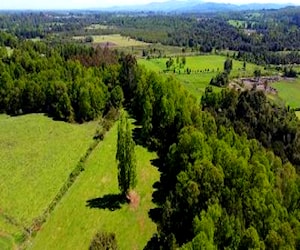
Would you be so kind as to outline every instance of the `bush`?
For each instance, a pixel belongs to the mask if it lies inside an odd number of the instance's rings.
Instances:
[[[118,249],[116,237],[114,233],[98,232],[94,237],[89,248],[91,250],[114,250]]]

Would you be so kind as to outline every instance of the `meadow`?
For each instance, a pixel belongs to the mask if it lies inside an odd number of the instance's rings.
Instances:
[[[129,47],[142,46],[144,47],[148,45],[149,44],[130,38],[131,37],[126,37],[119,34],[112,34],[110,35],[94,35],[92,36],[93,40],[93,44],[100,44],[104,46],[108,45],[110,47],[115,47],[113,48],[122,47]],[[76,40],[83,40],[86,38],[82,36],[76,36],[72,38]]]
[[[137,184],[136,191],[140,198],[137,207],[133,207],[126,203],[112,209],[111,204],[117,201],[113,198],[119,194],[117,180],[117,164],[115,159],[117,135],[117,125],[116,123],[106,135],[104,139],[94,150],[87,161],[85,170],[81,174],[53,212],[47,222],[46,222],[33,240],[30,249],[49,249],[53,250],[58,249],[88,249],[91,240],[97,231],[108,232],[112,232],[116,234],[119,249],[143,249],[155,231],[156,227],[148,216],[149,209],[153,207],[151,200],[153,189],[152,184],[159,179],[159,174],[156,168],[151,165],[150,160],[155,158],[155,154],[148,151],[140,146],[136,146],[137,168]],[[94,207],[89,205],[94,203]]]
[[[167,73],[163,73],[166,69],[166,63],[169,58],[147,59],[139,59],[138,62],[140,65],[144,65],[148,70],[152,70],[157,72],[163,75],[171,74],[181,82],[191,93],[197,97],[199,97],[204,93],[205,89],[209,84],[210,80],[219,72],[223,71],[224,63],[227,57],[216,55],[201,55],[197,56],[186,56],[186,63],[185,67],[180,69],[178,66],[175,70],[176,72],[175,74],[173,70]],[[269,73],[263,69],[263,67],[255,65],[247,62],[245,71],[243,68],[243,62],[235,60],[233,60],[233,68],[230,77],[235,78],[253,76],[254,69],[260,69],[263,75]],[[191,74],[187,74],[186,71],[187,67],[192,70]],[[177,58],[173,58],[175,62]],[[214,88],[219,90],[221,88]]]
[[[86,123],[81,125],[55,121],[48,117],[42,114],[32,114],[16,117],[12,117],[5,115],[0,115],[0,156],[1,160],[0,177],[1,180],[0,185],[1,194],[0,199],[0,249],[9,241],[21,241],[25,229],[29,228],[35,219],[41,216],[66,181],[70,173],[76,166],[80,159],[86,152],[92,142],[98,123],[94,122]]]
[[[279,82],[275,83],[273,83],[270,85],[278,90],[278,95],[279,99],[283,101],[287,105],[288,105],[293,108],[300,108],[300,80],[298,77],[297,79],[293,79],[283,80]]]
[[[238,20],[228,20],[228,23],[233,26],[237,28],[245,28],[246,24],[247,24],[246,21]]]

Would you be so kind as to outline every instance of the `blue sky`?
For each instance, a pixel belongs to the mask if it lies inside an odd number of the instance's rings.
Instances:
[[[104,7],[122,5],[127,5],[142,4],[152,2],[162,2],[167,0],[105,0],[53,0],[49,1],[33,0],[1,0],[0,5],[0,9],[78,9],[83,8]],[[211,2],[217,2],[237,4],[251,3],[256,2],[263,3],[287,3],[287,2],[299,5],[300,4],[299,0],[287,0],[289,1],[281,0],[204,0]],[[190,1],[186,0],[184,1]]]

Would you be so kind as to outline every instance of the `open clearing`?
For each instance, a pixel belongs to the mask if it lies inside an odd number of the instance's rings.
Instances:
[[[300,80],[299,78],[297,79],[290,79],[271,84],[271,86],[277,89],[279,98],[282,100],[288,105],[293,108],[300,108]]]
[[[146,43],[143,42],[139,41],[138,41],[129,37],[122,36],[119,34],[114,34],[110,35],[96,35],[92,36],[93,40],[93,44],[98,44],[104,47],[106,46],[109,47],[129,47],[142,46],[146,46],[150,44]],[[85,37],[81,36],[75,36],[77,37],[73,37],[73,39],[78,40],[85,40]]]
[[[92,24],[84,29],[89,30],[104,30],[113,29],[116,27],[106,25],[98,24]]]
[[[53,250],[58,249],[88,249],[90,242],[97,231],[112,232],[116,234],[117,241],[120,249],[142,249],[155,231],[156,226],[148,216],[148,211],[153,205],[151,201],[153,190],[152,184],[159,179],[159,174],[157,169],[151,165],[150,160],[155,158],[155,153],[150,153],[145,149],[139,146],[136,147],[137,165],[137,184],[136,191],[139,197],[139,203],[135,208],[125,203],[120,207],[113,210],[103,208],[113,206],[114,197],[119,194],[117,180],[117,164],[115,159],[117,135],[117,123],[112,128],[106,135],[104,141],[99,144],[87,160],[85,169],[63,198],[60,203],[52,213],[48,221],[46,222],[33,240],[31,249],[49,249]],[[88,207],[88,201],[93,199],[95,208]]]
[[[139,59],[138,61],[140,65],[144,65],[147,69],[152,70],[158,72],[162,74],[171,74],[179,80],[186,88],[188,90],[197,97],[199,97],[204,93],[205,89],[209,84],[212,77],[216,76],[217,73],[223,71],[224,63],[227,57],[216,55],[201,55],[197,56],[186,56],[186,63],[185,67],[181,69],[177,68],[174,74],[172,70],[168,73],[162,73],[166,68],[166,63],[169,58],[149,59]],[[243,62],[235,60],[233,60],[233,68],[231,74],[231,78],[235,78],[253,76],[254,69],[260,69],[263,75],[267,73],[262,67],[254,64],[248,63],[246,65],[246,70],[243,69]],[[191,74],[187,74],[186,71],[187,67],[192,70]],[[177,58],[173,58],[175,62]]]
[[[0,156],[1,160],[0,173],[0,188],[1,192],[0,201],[0,249],[9,238],[4,235],[12,235],[17,243],[24,228],[30,226],[35,218],[41,216],[43,212],[54,198],[67,179],[70,173],[75,167],[80,159],[85,153],[92,141],[97,126],[97,122],[92,122],[81,125],[67,123],[53,120],[41,114],[33,114],[15,117],[11,117],[6,115],[0,115]],[[8,221],[8,217],[12,219],[13,223]]]

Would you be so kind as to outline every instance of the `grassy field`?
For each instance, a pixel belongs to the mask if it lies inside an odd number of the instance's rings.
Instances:
[[[92,24],[84,29],[89,30],[105,30],[115,28],[112,26],[105,25],[99,24]]]
[[[93,43],[96,44],[102,44],[104,47],[106,44],[110,47],[128,47],[143,46],[147,46],[148,44],[143,42],[132,39],[129,37],[122,36],[119,34],[113,34],[111,35],[96,35],[92,36],[93,38]],[[86,38],[82,36],[75,36],[77,37],[73,37],[73,39],[78,40],[83,40]]]
[[[166,68],[166,62],[169,58],[151,59],[150,60],[144,59],[139,59],[139,64],[144,65],[147,69],[155,71],[165,75],[166,74],[171,74],[175,76],[179,81],[183,83],[186,88],[193,94],[197,97],[201,96],[208,85],[212,77],[214,77],[217,73],[222,71],[223,67],[226,57],[217,55],[202,55],[198,56],[190,56],[186,57],[186,65],[184,69],[180,69],[180,74],[178,69],[176,69],[176,73],[162,73]],[[233,69],[231,73],[231,77],[234,78],[252,76],[255,69],[257,68],[261,69],[262,73],[266,74],[262,67],[258,66],[254,64],[246,63],[246,70],[243,70],[243,62],[239,61],[233,60]],[[192,70],[192,74],[186,74],[186,67]],[[176,61],[176,58],[173,59]]]
[[[0,233],[1,238],[0,236],[0,249],[3,250],[10,250],[15,248],[14,243],[13,245],[13,241],[10,236],[2,235]]]
[[[277,89],[278,91],[278,97],[286,103],[286,105],[288,105],[293,108],[300,108],[300,78],[293,80],[287,80],[271,84],[271,86]]]
[[[91,240],[97,231],[114,232],[120,249],[142,249],[155,231],[155,224],[148,218],[148,211],[153,205],[151,201],[151,197],[153,190],[152,184],[159,179],[159,175],[158,170],[151,165],[150,160],[155,158],[155,153],[150,153],[145,149],[139,146],[136,147],[137,163],[137,178],[138,182],[136,190],[140,198],[138,207],[134,208],[127,204],[123,204],[120,209],[112,211],[108,209],[91,208],[87,205],[87,201],[93,199],[98,199],[98,205],[106,202],[109,195],[113,196],[118,194],[117,173],[117,165],[115,160],[117,133],[117,126],[115,125],[106,135],[104,141],[99,144],[93,152],[86,163],[86,169],[79,177],[59,204],[33,240],[31,249],[49,249],[53,250],[58,249],[88,249]]]
[[[17,241],[24,227],[28,227],[36,217],[40,216],[53,199],[91,143],[97,126],[97,122],[93,122],[80,125],[71,124],[55,121],[41,114],[33,114],[16,117],[12,117],[5,115],[0,115],[0,156],[1,160],[0,175],[0,188],[1,192],[0,201],[0,248],[1,250],[4,239],[3,235],[12,235]],[[8,217],[13,222],[9,224]]]
[[[246,22],[247,21],[235,20],[229,20],[228,23],[233,26],[237,28],[245,28]]]

